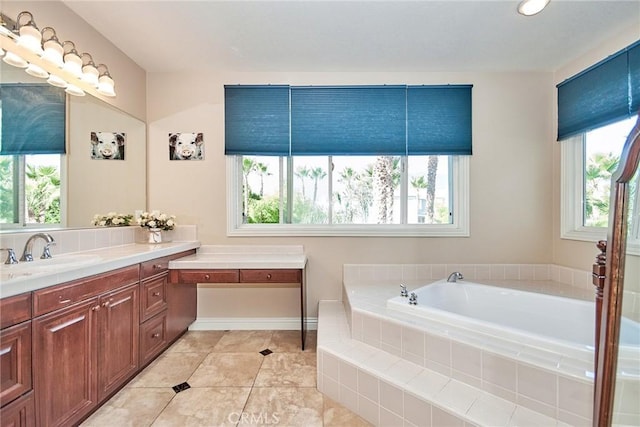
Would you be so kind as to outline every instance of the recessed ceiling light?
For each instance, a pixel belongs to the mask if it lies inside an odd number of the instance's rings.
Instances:
[[[548,4],[551,0],[522,0],[518,7],[518,12],[523,15],[527,16],[531,16],[536,14],[542,11]]]

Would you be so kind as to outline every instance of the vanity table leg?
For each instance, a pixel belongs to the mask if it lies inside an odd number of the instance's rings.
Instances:
[[[305,347],[306,331],[305,313],[306,309],[306,292],[305,283],[306,269],[302,269],[300,285],[301,317],[301,347],[304,352]]]

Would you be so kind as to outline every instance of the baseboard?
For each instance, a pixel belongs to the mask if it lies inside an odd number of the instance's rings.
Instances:
[[[217,330],[300,330],[300,318],[275,318],[218,318],[202,318],[198,317],[195,321],[188,329],[194,331]],[[307,318],[306,324],[307,330],[317,330],[317,317],[312,318]]]

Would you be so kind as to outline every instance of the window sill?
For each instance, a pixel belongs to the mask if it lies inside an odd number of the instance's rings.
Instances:
[[[227,230],[227,236],[231,237],[238,236],[267,236],[271,237],[282,236],[304,236],[327,237],[469,237],[470,235],[468,227],[458,227],[451,225],[329,225],[320,225],[312,226],[308,225],[256,224],[244,224],[238,227],[232,227]]]

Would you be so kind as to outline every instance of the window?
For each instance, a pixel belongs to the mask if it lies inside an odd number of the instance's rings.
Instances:
[[[562,167],[562,237],[575,240],[594,241],[606,238],[609,216],[611,177],[617,167],[621,151],[626,138],[636,121],[636,116],[574,136],[561,143]],[[629,233],[628,242],[632,253],[640,254],[640,212],[638,200],[638,179],[637,174],[630,184],[630,202],[632,209],[628,227]]]
[[[61,208],[60,173],[62,156],[58,154],[51,154],[47,155],[26,155],[0,156],[0,224],[5,228],[42,225],[48,227],[61,224]]]
[[[464,156],[281,156],[228,156],[228,234],[233,235],[321,235],[360,236],[379,235],[468,236],[468,158]]]

